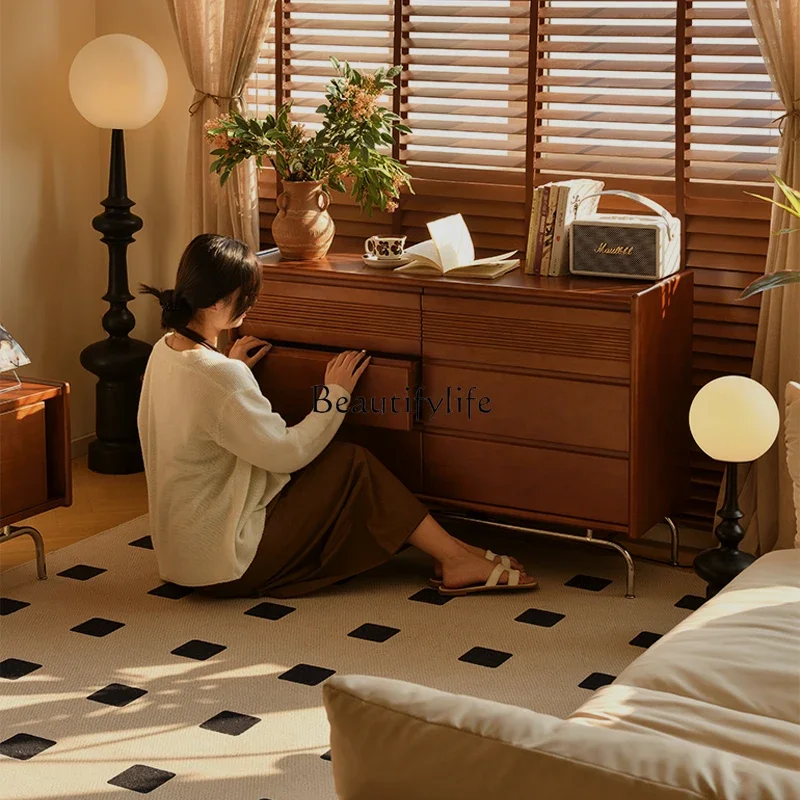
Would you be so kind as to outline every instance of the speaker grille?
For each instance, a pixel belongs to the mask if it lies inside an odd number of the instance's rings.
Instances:
[[[657,232],[655,228],[643,228],[602,225],[584,225],[576,224],[572,226],[573,248],[573,271],[584,273],[617,274],[623,276],[656,277],[658,261],[657,242]]]

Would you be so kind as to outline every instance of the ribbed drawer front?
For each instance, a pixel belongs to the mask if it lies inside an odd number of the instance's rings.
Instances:
[[[315,398],[315,386],[323,385],[326,366],[336,353],[317,350],[277,346],[255,366],[254,374],[264,394],[270,401],[274,409],[291,424],[295,424],[312,410]],[[410,431],[413,427],[413,406],[409,403],[391,402],[392,396],[406,398],[409,394],[406,389],[418,382],[419,364],[413,359],[374,357],[362,375],[352,395],[351,403],[346,413],[345,422],[351,424]],[[324,402],[324,395],[318,389],[319,402]]]
[[[544,377],[505,371],[426,363],[423,367],[423,384],[426,401],[423,405],[426,430],[442,429],[549,444],[627,453],[629,448],[629,387],[625,385],[609,385],[595,382]]]
[[[502,443],[425,432],[423,438],[423,472],[426,495],[540,513],[547,515],[624,525],[628,518],[628,460],[621,458],[614,458]]]
[[[513,366],[583,375],[625,378],[629,376],[630,344],[630,315],[625,312],[511,302],[473,300],[446,296],[424,295],[423,300],[423,353],[428,357],[494,365]]]
[[[265,280],[257,305],[247,314],[242,333],[283,341],[323,345],[348,349],[365,349],[379,352],[418,355],[421,351],[421,320],[420,297],[418,293],[389,291],[273,280]]]

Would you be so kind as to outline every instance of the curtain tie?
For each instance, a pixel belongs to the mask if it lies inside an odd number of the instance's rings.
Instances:
[[[784,131],[784,127],[787,119],[792,118],[796,120],[794,121],[800,122],[800,107],[796,103],[800,103],[800,99],[795,101],[795,105],[773,121],[778,127],[779,134],[783,137]]]
[[[195,92],[201,96],[188,107],[189,115],[192,116],[198,111],[206,99],[211,99],[219,107],[221,99],[230,101],[237,100],[243,100],[243,92],[233,96],[225,96],[217,95],[196,89]]]

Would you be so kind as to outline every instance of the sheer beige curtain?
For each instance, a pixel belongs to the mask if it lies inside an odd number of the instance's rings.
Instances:
[[[780,122],[782,135],[777,172],[791,187],[800,188],[800,0],[748,0],[748,10],[771,80],[787,112]],[[739,500],[745,514],[746,534],[741,548],[758,555],[777,549],[792,547],[795,533],[792,484],[786,461],[786,444],[782,429],[773,448],[747,470]],[[784,399],[787,383],[800,379],[800,284],[795,284],[765,293],[762,299],[752,376],[770,390],[781,409],[782,421],[785,413]],[[781,270],[800,270],[800,231],[793,233],[772,235],[766,263],[766,274]],[[797,220],[777,206],[772,212],[772,227],[774,231],[797,227]],[[776,191],[775,198],[784,201],[783,195]]]
[[[166,0],[188,72],[195,89],[194,101],[189,111],[191,115],[187,167],[187,187],[191,235],[206,232],[235,236],[257,249],[259,241],[257,170],[250,161],[241,165],[221,190],[218,177],[208,173],[212,158],[204,134],[204,123],[232,109],[242,113],[245,106],[243,95],[246,82],[255,69],[258,56],[274,12],[275,0]]]

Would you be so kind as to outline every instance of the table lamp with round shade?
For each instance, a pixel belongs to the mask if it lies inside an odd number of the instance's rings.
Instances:
[[[739,522],[743,515],[738,505],[738,464],[756,460],[771,447],[778,433],[780,421],[778,408],[770,392],[755,380],[739,376],[725,376],[707,383],[697,394],[690,408],[689,421],[692,434],[699,447],[712,458],[726,463],[724,504],[717,513],[721,520],[714,532],[720,546],[700,552],[694,560],[695,572],[708,583],[706,595],[709,599],[755,560],[753,556],[737,549],[745,533]]]
[[[129,291],[126,256],[127,248],[143,224],[141,218],[129,211],[134,204],[127,196],[127,187],[123,131],[142,127],[152,120],[162,108],[167,92],[167,74],[159,55],[146,43],[130,35],[110,34],[92,40],[79,51],[72,64],[69,75],[69,91],[76,108],[92,125],[112,130],[108,197],[101,203],[105,210],[94,218],[92,223],[109,249],[108,288],[104,298],[110,305],[101,322],[109,338],[88,346],[81,352],[81,364],[98,377],[96,392],[96,440],[89,445],[88,463],[91,470],[108,474],[140,472],[143,467],[136,418],[142,378],[151,348],[149,344],[129,337],[136,320],[126,304],[135,298]]]

